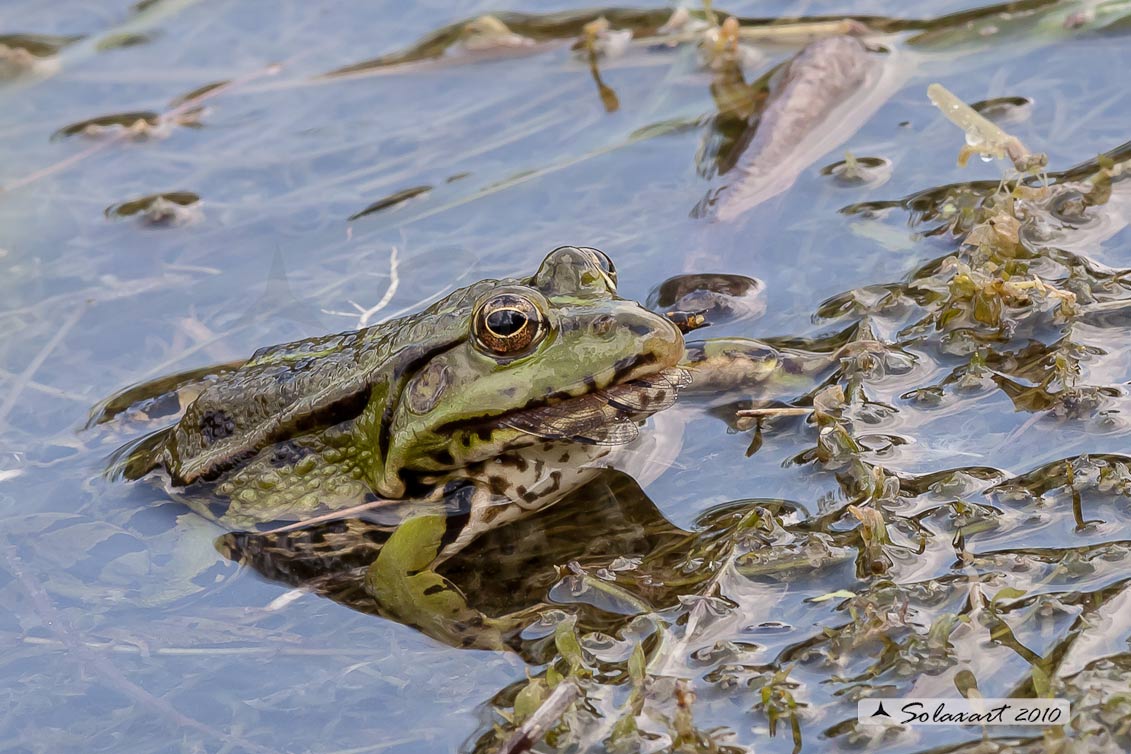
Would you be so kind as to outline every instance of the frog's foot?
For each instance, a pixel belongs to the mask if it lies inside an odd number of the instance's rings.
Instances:
[[[158,457],[172,428],[168,427],[143,436],[122,446],[111,454],[105,473],[107,478],[115,480],[138,480],[155,466],[154,459]]]
[[[159,420],[170,420],[180,415],[189,404],[210,384],[218,378],[239,368],[245,361],[239,360],[185,371],[131,386],[105,399],[93,408],[85,428],[109,422],[128,412],[129,418],[149,422]]]
[[[761,400],[783,399],[805,394],[821,383],[835,368],[837,361],[835,355],[774,346],[762,341],[735,337],[688,341],[685,346],[685,358],[680,364],[691,373],[692,379],[688,391],[695,394],[708,394],[714,397],[743,395],[748,396],[755,395]]]
[[[708,310],[702,309],[694,311],[667,311],[663,314],[675,324],[682,334],[686,335],[695,330],[704,327],[709,326],[706,316]]]

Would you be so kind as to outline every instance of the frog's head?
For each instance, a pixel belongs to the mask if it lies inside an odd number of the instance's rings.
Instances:
[[[375,486],[389,494],[402,490],[404,473],[453,470],[547,438],[616,445],[635,436],[635,421],[670,404],[681,381],[676,365],[683,356],[683,336],[668,319],[616,295],[616,271],[605,253],[586,247],[560,247],[548,255],[532,278],[483,285],[461,315],[458,334],[417,363],[395,399],[387,402],[383,426],[384,464]]]

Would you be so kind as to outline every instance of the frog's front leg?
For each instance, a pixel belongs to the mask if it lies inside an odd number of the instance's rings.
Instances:
[[[685,355],[681,365],[692,374],[692,382],[685,392],[716,397],[756,397],[761,400],[785,399],[806,393],[821,384],[836,368],[837,359],[835,354],[808,351],[774,346],[759,340],[735,337],[688,341],[685,346]]]
[[[692,394],[731,398],[783,399],[808,392],[830,374],[836,362],[835,354],[776,346],[760,340],[736,337],[686,340],[684,358],[679,364],[691,374],[692,380],[686,391]],[[650,306],[660,311],[686,335],[702,327],[736,322],[758,316],[766,307],[761,294],[765,286],[758,280],[739,275],[719,274],[694,274],[672,277],[655,289],[648,300]]]

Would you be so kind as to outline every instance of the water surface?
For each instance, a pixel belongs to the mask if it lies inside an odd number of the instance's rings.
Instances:
[[[927,235],[905,208],[844,214],[844,206],[899,198],[943,184],[1002,178],[1002,164],[954,164],[963,137],[926,99],[926,84],[938,80],[967,101],[1023,96],[1033,103],[1006,127],[1059,171],[1128,141],[1126,19],[1102,33],[1063,22],[1094,3],[1019,3],[1008,18],[990,14],[923,38],[924,20],[971,8],[951,0],[906,4],[874,1],[730,3],[725,11],[748,17],[873,16],[892,71],[870,114],[781,193],[725,224],[692,214],[711,187],[712,76],[692,46],[639,47],[601,63],[601,81],[615,93],[615,110],[566,38],[520,53],[418,64],[330,78],[323,74],[403,49],[445,25],[499,10],[546,14],[569,6],[543,1],[431,3],[160,1],[151,4],[8,1],[0,11],[0,34],[36,34],[56,55],[15,39],[34,58],[0,82],[0,556],[0,751],[154,751],[397,752],[494,750],[493,728],[529,675],[546,669],[518,654],[448,648],[411,628],[269,582],[224,560],[211,545],[220,530],[167,501],[157,489],[106,482],[100,474],[121,433],[82,429],[94,404],[124,386],[172,372],[243,357],[263,345],[347,328],[412,309],[472,279],[530,273],[549,249],[565,243],[599,246],[617,261],[622,295],[642,300],[665,278],[690,271],[728,272],[766,280],[765,314],[704,333],[813,339],[858,325],[866,308],[817,317],[827,299],[861,287],[906,283],[958,248],[952,234]],[[992,380],[926,405],[909,393],[939,383],[970,358],[930,331],[909,349],[916,365],[865,376],[869,401],[896,409],[874,415],[872,433],[902,441],[864,454],[868,464],[905,479],[901,495],[861,497],[847,471],[796,459],[817,444],[817,430],[800,418],[776,422],[750,458],[751,433],[730,431],[718,416],[688,404],[659,428],[682,444],[643,491],[670,525],[704,532],[687,557],[715,558],[713,583],[688,585],[681,596],[720,601],[714,622],[669,590],[651,607],[684,643],[654,666],[646,723],[619,745],[645,750],[792,751],[791,708],[807,751],[844,751],[863,745],[847,727],[858,692],[948,695],[972,673],[984,696],[1031,692],[1037,682],[1096,709],[1070,734],[1084,752],[1126,748],[1127,649],[1128,491],[1126,467],[1087,489],[1074,512],[1072,485],[1019,475],[1056,475],[1066,459],[1126,452],[1129,319],[1093,317],[1074,326],[1070,338],[1097,351],[1080,360],[1079,384],[1113,391],[1094,411],[1025,410]],[[1075,252],[1090,284],[1107,274],[1114,303],[1128,298],[1131,208],[1121,192],[1051,244]],[[610,671],[627,651],[586,657],[610,673],[590,682],[594,713],[571,716],[560,745],[593,752],[616,748],[609,735],[632,685]],[[861,572],[850,504],[866,500],[890,514],[892,562],[880,573]],[[848,152],[890,160],[891,179],[875,186],[842,186],[819,170]],[[882,751],[928,751],[982,740],[980,732],[952,730],[933,737],[910,733],[884,740]],[[693,691],[694,742],[665,728],[677,677]],[[1064,323],[1026,321],[1000,352],[1058,343]],[[831,549],[816,567],[791,570],[774,560],[765,572],[738,557],[798,549],[806,563],[821,542]],[[894,344],[921,311],[867,313],[878,340]],[[749,82],[798,51],[797,45],[759,46],[746,68]],[[601,625],[628,649],[648,631],[608,609]],[[120,114],[134,132],[67,133],[68,126]],[[755,544],[741,538],[725,511],[762,516]],[[1005,588],[1009,610],[987,622],[971,583],[988,600]],[[1030,731],[1009,731],[998,745],[1053,746]],[[230,84],[192,107],[179,99],[217,81]],[[967,468],[912,491],[915,475]],[[560,587],[553,596],[567,612],[586,601]],[[987,487],[1020,479],[1022,492],[995,496]],[[1074,468],[1090,480],[1104,474],[1085,459]],[[962,562],[958,531],[980,560]],[[990,363],[998,375],[1017,375],[1017,364]],[[709,533],[725,542],[704,557]],[[815,601],[840,589],[860,596]],[[702,630],[682,634],[693,612]]]

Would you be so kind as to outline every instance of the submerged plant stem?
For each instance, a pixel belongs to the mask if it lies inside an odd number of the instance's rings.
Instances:
[[[13,545],[5,544],[2,551],[9,571],[25,592],[43,622],[81,662],[99,673],[110,686],[135,702],[154,711],[177,726],[194,730],[211,738],[256,754],[280,754],[276,750],[256,744],[242,737],[221,731],[184,714],[167,701],[153,695],[124,676],[121,671],[104,657],[92,650],[76,637],[63,616],[56,611],[43,587],[25,571],[22,562]]]
[[[571,704],[581,696],[581,690],[574,681],[567,679],[560,682],[532,715],[510,736],[496,754],[522,754],[529,751],[543,736],[546,732],[562,715]]]
[[[15,383],[6,392],[3,402],[0,402],[0,427],[5,423],[11,411],[15,406],[23,392],[40,367],[79,321],[88,308],[85,304],[75,308],[67,318],[55,331],[52,336],[23,371],[19,374]]]

